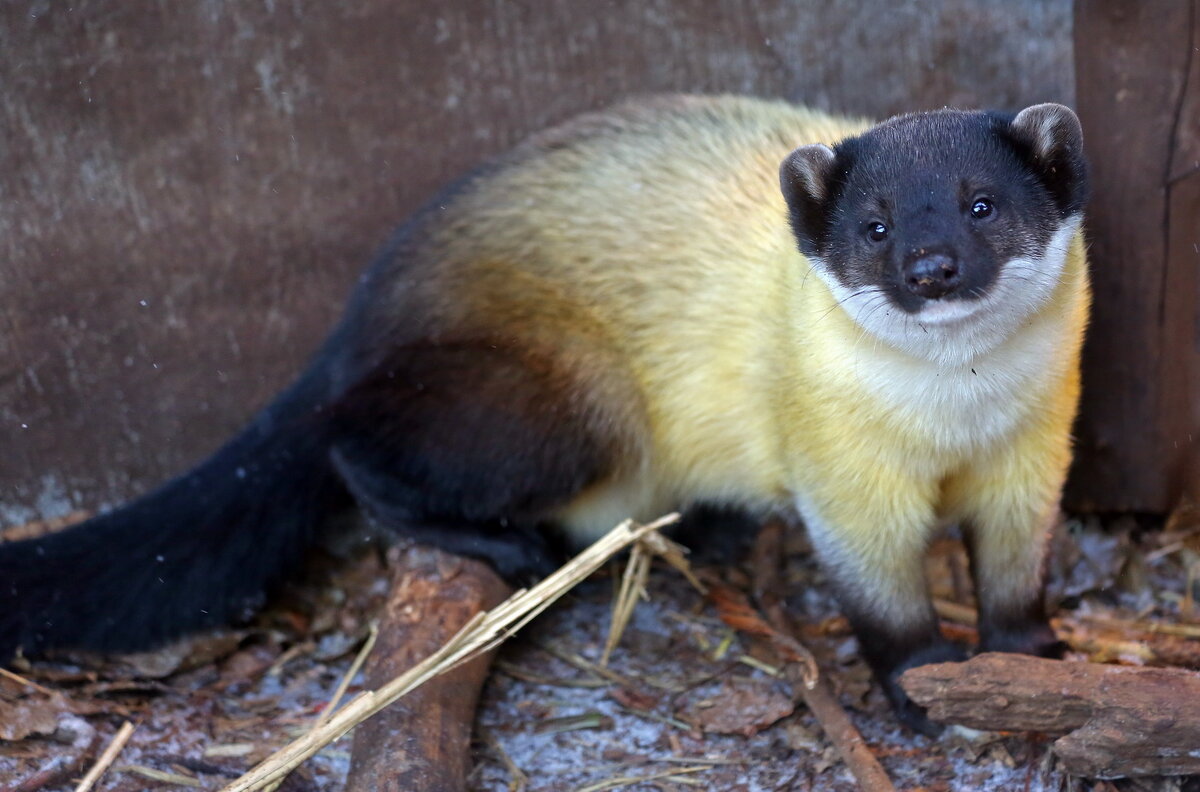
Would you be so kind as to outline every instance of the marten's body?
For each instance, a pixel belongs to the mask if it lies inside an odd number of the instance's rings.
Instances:
[[[900,668],[958,655],[938,634],[921,571],[921,556],[935,525],[952,520],[967,527],[981,599],[984,646],[1048,652],[1053,642],[1038,607],[1042,546],[1067,466],[1089,289],[1078,223],[1085,181],[1072,114],[1042,105],[1013,118],[948,112],[894,120],[832,152],[824,146],[867,131],[869,125],[759,100],[669,98],[590,115],[535,138],[453,188],[403,227],[362,281],[344,319],[305,376],[212,460],[138,502],[55,537],[0,547],[0,654],[63,645],[129,648],[234,616],[291,566],[324,515],[354,503],[385,526],[491,561],[506,575],[545,570],[557,535],[587,542],[628,516],[646,520],[671,509],[707,505],[804,518],[875,669],[910,722],[925,725],[893,683]],[[946,208],[938,190],[967,204],[970,217]],[[854,179],[888,186],[873,198]]]

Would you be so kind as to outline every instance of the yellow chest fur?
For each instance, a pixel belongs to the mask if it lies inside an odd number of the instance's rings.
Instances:
[[[805,275],[803,258],[786,254],[776,276],[751,285],[744,279],[724,292],[723,311],[714,310],[713,319],[680,336],[678,344],[648,346],[636,363],[648,403],[651,432],[648,457],[625,476],[587,494],[564,515],[575,530],[591,537],[629,513],[642,518],[692,502],[738,503],[753,509],[789,511],[795,503],[839,501],[854,503],[864,487],[910,487],[915,480],[935,489],[1008,443],[1040,412],[1050,411],[1070,418],[1078,389],[1076,369],[1088,297],[1081,241],[1074,239],[1061,283],[1048,303],[1015,332],[982,355],[952,364],[915,357],[873,338],[842,311],[820,278]],[[1052,423],[1046,431],[1063,432],[1063,418]],[[932,511],[942,512],[943,504],[930,503]],[[737,270],[744,274],[756,268],[749,264]]]

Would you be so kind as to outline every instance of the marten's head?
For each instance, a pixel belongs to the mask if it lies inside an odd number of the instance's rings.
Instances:
[[[1039,104],[1015,114],[947,110],[899,116],[832,147],[808,144],[793,151],[781,166],[781,184],[799,247],[851,317],[875,336],[913,354],[936,360],[962,360],[999,343],[1048,300],[1062,275],[1068,243],[1078,229],[1088,190],[1080,124],[1072,110],[1057,104]],[[965,342],[970,349],[946,350],[943,345]]]

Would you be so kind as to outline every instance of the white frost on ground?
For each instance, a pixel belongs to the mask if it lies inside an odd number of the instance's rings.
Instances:
[[[635,792],[691,788],[738,792],[850,792],[858,787],[821,734],[819,725],[803,708],[749,736],[703,733],[681,721],[697,711],[729,705],[729,680],[770,692],[787,689],[762,671],[738,660],[754,649],[719,620],[710,606],[671,570],[656,568],[650,579],[648,601],[641,602],[609,668],[621,678],[615,682],[559,658],[552,652],[576,654],[593,663],[599,658],[609,621],[612,580],[600,578],[583,584],[503,648],[483,698],[477,722],[470,792],[510,790],[510,763],[526,775],[528,792],[575,792],[613,779],[658,777],[621,786]],[[140,711],[138,731],[97,792],[131,792],[151,786],[120,766],[172,767],[172,756],[198,760],[215,742],[245,744],[249,752],[214,761],[230,769],[244,769],[269,748],[303,734],[348,667],[354,639],[370,609],[360,606],[333,610],[357,614],[338,629],[324,628],[319,646],[285,664],[279,673],[227,673],[225,660],[176,675],[167,685],[151,681],[149,707]],[[875,686],[869,686],[853,639],[836,633],[811,639],[859,730],[899,789],[957,792],[996,790],[1060,791],[1068,781],[1048,763],[1049,740],[1036,743],[1022,735],[980,745],[947,739],[935,743],[900,728]],[[1115,542],[1105,535],[1076,545],[1054,577],[1069,597],[1092,591],[1138,604],[1151,592],[1169,617],[1168,601],[1183,586],[1178,567],[1161,559],[1151,566],[1151,584],[1126,593],[1114,583],[1126,557],[1127,536]],[[788,572],[789,610],[802,625],[820,625],[837,610],[811,559],[793,552]],[[287,788],[309,792],[337,792],[343,788],[349,764],[349,736],[306,763]],[[30,742],[0,744],[0,781],[28,774]],[[120,719],[103,716],[88,719],[102,743],[110,739]],[[581,714],[592,718],[588,728],[566,731],[545,729]],[[217,790],[230,779],[197,771],[200,789]],[[360,586],[382,599],[383,577],[368,577]],[[62,746],[31,754],[38,762],[76,749]],[[239,652],[253,654],[255,641],[279,640],[260,630]],[[666,779],[667,771],[697,767],[702,771]],[[275,644],[267,662],[273,662],[287,644]],[[1179,789],[1169,782],[1137,789]],[[1087,600],[1073,605],[1081,610],[1099,606]],[[1079,527],[1086,536],[1100,526]]]

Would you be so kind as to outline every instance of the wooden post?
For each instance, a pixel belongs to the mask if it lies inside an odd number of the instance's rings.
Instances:
[[[1200,58],[1200,3],[1195,0],[1077,0],[1075,8],[1075,54],[1078,110],[1085,130],[1085,148],[1092,167],[1093,195],[1087,226],[1095,290],[1095,305],[1084,360],[1084,387],[1075,466],[1067,493],[1067,507],[1086,510],[1166,512],[1175,506],[1184,490],[1198,496],[1200,437]]]

